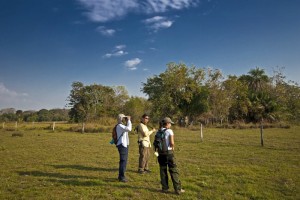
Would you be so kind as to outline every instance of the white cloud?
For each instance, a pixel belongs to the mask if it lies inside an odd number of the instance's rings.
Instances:
[[[122,56],[127,54],[129,53],[122,50],[118,51],[112,53],[108,53],[103,56],[103,57],[108,58],[113,57],[117,57]]]
[[[119,19],[125,16],[131,12],[137,12],[150,14],[155,13],[161,13],[165,12],[169,10],[180,10],[185,8],[189,8],[189,7],[198,5],[199,0],[76,0],[85,8],[86,12],[84,13],[91,21],[98,22],[105,22],[116,19]]]
[[[7,89],[3,83],[0,83],[0,95],[1,99],[5,96],[11,98],[9,97],[16,98],[14,97],[28,96],[28,94],[26,93],[18,93],[12,90]]]
[[[15,107],[13,106],[18,105],[25,101],[27,101],[28,94],[26,93],[19,93],[15,91],[11,90],[7,88],[6,87],[3,83],[0,83],[0,108],[11,107]]]
[[[96,31],[100,33],[105,36],[108,36],[109,37],[114,35],[116,31],[113,29],[107,29],[107,28],[103,26],[100,26],[96,28]]]
[[[116,48],[114,49],[119,49],[120,50],[126,48],[126,45],[118,45],[114,47]]]
[[[104,22],[125,16],[129,11],[138,7],[138,3],[136,2],[139,0],[76,0],[84,6],[87,11],[87,12],[83,13],[92,21],[99,22]]]
[[[136,66],[142,62],[142,60],[138,58],[133,58],[135,59],[127,60],[124,65],[130,70],[135,70],[138,68]]]
[[[107,53],[102,57],[106,58],[117,57],[121,56],[126,55],[129,53],[123,50],[124,49],[126,48],[126,45],[117,45],[117,47],[116,45],[114,49],[111,53]]]
[[[166,28],[168,28],[172,26],[173,22],[174,21],[169,20],[165,17],[161,16],[157,16],[144,20],[144,23],[150,28],[154,30],[154,32],[156,32],[161,29]]]
[[[179,10],[193,6],[195,6],[197,5],[199,1],[197,0],[147,0],[145,5],[144,8],[147,12],[152,13],[158,13],[165,12],[172,9]]]

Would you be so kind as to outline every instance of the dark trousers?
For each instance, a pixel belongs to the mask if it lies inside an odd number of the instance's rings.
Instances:
[[[173,152],[171,152],[166,155],[161,155],[161,153],[158,157],[158,161],[160,166],[160,173],[162,188],[163,190],[167,190],[169,189],[168,180],[168,168],[169,170],[169,171],[173,185],[175,191],[177,191],[181,190],[181,183],[179,179],[179,173],[177,167],[175,158]]]
[[[117,146],[118,148],[120,158],[119,165],[119,174],[118,179],[120,180],[124,180],[125,178],[125,173],[127,164],[128,156],[128,146],[127,148],[122,145],[119,145]]]

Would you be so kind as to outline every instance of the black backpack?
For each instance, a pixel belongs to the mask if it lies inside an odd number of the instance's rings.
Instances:
[[[167,129],[163,129],[165,130],[158,130],[155,136],[153,144],[154,148],[155,152],[156,151],[160,154],[162,154],[166,155],[168,152],[168,147],[166,142],[165,135],[166,135],[165,132]]]

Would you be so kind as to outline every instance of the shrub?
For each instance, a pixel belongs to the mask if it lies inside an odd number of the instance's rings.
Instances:
[[[19,132],[14,132],[13,134],[12,132],[12,137],[23,137],[23,133]]]

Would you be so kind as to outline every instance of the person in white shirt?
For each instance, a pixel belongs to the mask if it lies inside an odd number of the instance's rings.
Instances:
[[[121,182],[128,182],[128,181],[125,176],[126,168],[127,167],[128,153],[129,141],[128,132],[132,130],[131,116],[126,116],[123,114],[119,114],[118,117],[118,124],[116,127],[117,136],[118,140],[116,145],[118,149],[120,159],[119,164],[119,171],[118,180]]]

